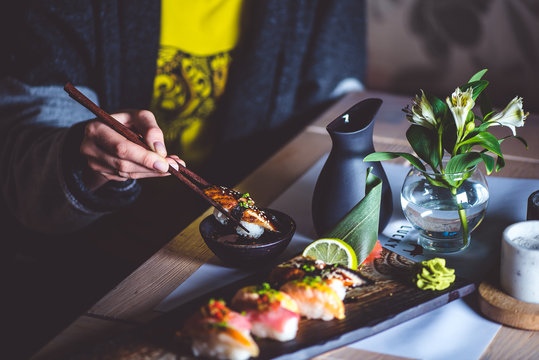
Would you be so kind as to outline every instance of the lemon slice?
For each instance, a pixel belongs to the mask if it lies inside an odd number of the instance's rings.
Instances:
[[[309,256],[323,261],[328,264],[340,264],[352,269],[357,269],[358,263],[356,253],[350,245],[340,239],[332,238],[323,238],[315,241],[308,245],[304,250],[302,256]]]

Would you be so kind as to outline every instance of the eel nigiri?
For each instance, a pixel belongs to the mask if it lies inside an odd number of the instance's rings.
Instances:
[[[208,304],[202,307],[186,321],[184,328],[184,332],[191,337],[192,343],[192,350],[195,356],[200,356],[221,359],[229,359],[242,360],[258,356],[259,352],[259,348],[250,335],[251,325],[249,321],[245,316],[233,311],[227,307],[224,301],[212,299]]]
[[[371,281],[358,272],[341,265],[332,264],[328,264],[312,257],[304,256],[299,255],[279,265],[273,269],[269,276],[269,282],[277,286],[281,285],[288,281],[300,279],[306,276],[318,276],[325,280],[327,284],[335,290],[341,299],[344,299],[347,290],[372,283]]]
[[[271,338],[280,341],[286,341],[294,339],[297,333],[299,320],[298,307],[295,301],[286,293],[271,288],[267,282],[257,286],[248,286],[241,289],[236,293],[231,302],[231,307],[245,314],[252,324],[251,332],[256,336],[263,338]]]
[[[235,190],[221,186],[210,186],[204,190],[204,193],[224,208],[228,212],[240,220],[240,223],[250,231],[246,232],[238,226],[237,229],[238,234],[249,237],[256,238],[260,237],[265,230],[276,232],[278,231],[277,225],[265,212],[258,208],[249,193],[243,194]],[[225,225],[228,219],[215,208],[214,215],[217,220]]]
[[[342,300],[334,289],[330,287],[328,283],[319,276],[307,276],[301,279],[292,280],[285,283],[279,290],[285,292],[293,298],[298,305],[300,315],[304,316],[310,319],[332,320],[334,318],[341,319],[345,319],[345,308]]]

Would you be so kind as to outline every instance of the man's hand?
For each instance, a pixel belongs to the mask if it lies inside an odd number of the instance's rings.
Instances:
[[[174,155],[167,157],[167,151],[164,144],[163,134],[151,112],[146,110],[135,110],[126,112],[111,114],[114,118],[142,136],[153,151],[149,151],[125,138],[107,125],[96,119],[89,122],[86,127],[84,136],[80,149],[81,153],[88,159],[88,170],[85,175],[85,182],[90,189],[94,190],[110,180],[119,181],[152,177],[161,177],[169,175],[168,170],[169,165],[178,168],[176,161],[186,165],[178,156]]]

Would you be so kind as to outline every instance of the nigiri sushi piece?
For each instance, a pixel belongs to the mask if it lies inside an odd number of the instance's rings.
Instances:
[[[368,284],[372,282],[358,272],[341,265],[332,264],[328,264],[312,257],[304,256],[299,255],[275,267],[269,275],[268,281],[276,286],[281,285],[288,281],[300,279],[306,276],[318,276],[325,280],[327,284],[335,290],[341,299],[344,299],[347,290]]]
[[[327,281],[318,276],[307,276],[303,278],[289,281],[279,289],[291,296],[296,302],[298,306],[300,315],[304,316],[310,319],[321,319],[327,321],[334,318],[341,319],[345,319],[345,310],[343,302],[335,290],[328,285]]]
[[[204,190],[204,193],[218,203],[228,212],[240,220],[240,223],[250,231],[247,232],[238,226],[236,230],[239,234],[247,237],[256,238],[260,237],[265,230],[277,233],[278,229],[274,221],[263,211],[256,206],[254,201],[248,193],[243,194],[235,190],[221,186],[210,186]],[[228,218],[215,208],[214,215],[217,220],[223,224],[227,224]]]
[[[259,352],[259,348],[250,335],[251,325],[249,321],[245,316],[233,311],[227,307],[224,301],[212,299],[196,313],[191,316],[186,322],[184,328],[184,332],[191,337],[193,355],[198,356],[220,359],[244,360],[249,358],[258,356]]]
[[[231,301],[231,307],[245,314],[252,324],[251,333],[261,338],[271,338],[282,342],[294,339],[298,330],[298,325],[300,317],[298,313],[299,309],[294,299],[287,294],[278,290],[272,289],[268,283],[264,283],[260,285],[244,287],[237,292]]]

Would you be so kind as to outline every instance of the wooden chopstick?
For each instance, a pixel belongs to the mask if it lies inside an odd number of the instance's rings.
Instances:
[[[78,90],[69,82],[65,84],[64,89],[71,97],[93,113],[103,122],[132,142],[148,150],[153,151],[145,142],[142,136],[136,133],[115,119]],[[241,224],[239,220],[233,216],[218,203],[204,193],[201,187],[205,188],[211,186],[211,184],[198,175],[181,164],[176,162],[179,169],[177,170],[170,165],[167,171],[179,179],[191,189],[208,201],[212,206],[216,208],[236,225],[249,232],[247,228]]]

